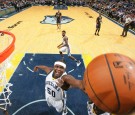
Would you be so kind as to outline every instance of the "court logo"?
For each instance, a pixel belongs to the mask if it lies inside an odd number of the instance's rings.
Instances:
[[[51,16],[49,15],[44,17],[46,18],[44,20],[39,23],[43,24],[51,24],[55,25],[56,24],[56,20],[55,16]],[[62,16],[61,23],[62,24],[70,23],[70,22],[74,20],[74,19],[71,18],[66,16]]]
[[[19,21],[14,24],[10,26],[8,26],[8,28],[12,28],[12,29],[17,26],[21,23],[23,22],[21,21]]]

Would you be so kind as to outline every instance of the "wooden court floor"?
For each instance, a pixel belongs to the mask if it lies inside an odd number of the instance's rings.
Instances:
[[[24,53],[28,52],[33,53],[58,53],[57,45],[62,42],[61,33],[62,30],[66,30],[70,45],[71,45],[71,52],[74,54],[89,54],[93,58],[101,54],[106,53],[111,53],[111,52],[124,54],[134,59],[135,59],[135,35],[132,34],[128,32],[128,37],[124,38],[120,36],[122,32],[122,28],[116,24],[104,17],[103,16],[103,21],[101,27],[100,36],[96,36],[94,35],[95,29],[95,24],[98,13],[97,13],[86,7],[71,7],[70,6],[68,10],[63,10],[61,11],[63,16],[68,16],[74,19],[75,20],[71,22],[66,24],[63,24],[61,30],[58,31],[56,25],[45,24],[41,24],[40,21],[42,21],[46,15],[53,15],[55,14],[57,10],[53,10],[53,7],[45,6],[34,6],[21,12],[1,22],[0,23],[0,30],[4,30],[8,29],[6,28],[15,24],[19,21],[23,21],[22,22],[10,30],[16,37],[16,41],[15,46],[16,46],[14,54],[15,53]],[[89,18],[89,16],[84,12],[86,12],[94,18]]]
[[[134,59],[135,59],[135,35],[134,35],[129,32],[128,31],[128,36],[124,38],[120,36],[122,32],[123,29],[119,26],[113,22],[109,20],[103,16],[102,21],[101,27],[100,36],[95,36],[94,34],[95,30],[96,20],[98,13],[86,7],[71,7],[70,6],[68,10],[61,10],[63,16],[67,16],[74,19],[72,22],[65,24],[61,25],[61,30],[57,30],[57,29],[56,25],[45,24],[41,24],[40,21],[42,21],[46,15],[53,15],[55,14],[57,10],[54,10],[53,7],[47,6],[34,6],[32,7],[14,15],[5,20],[0,22],[0,30],[7,30],[13,33],[16,37],[15,49],[14,54],[18,54],[23,53],[21,54],[30,53],[43,53],[58,54],[59,52],[57,48],[57,44],[58,45],[62,42],[61,31],[65,30],[69,39],[69,43],[71,47],[71,53],[74,54],[87,54],[91,56],[93,58],[101,54],[106,53],[120,53],[128,56]],[[13,29],[8,29],[9,25],[10,26],[16,25]],[[91,16],[94,18],[89,18],[89,16]],[[16,23],[21,22],[18,24]]]

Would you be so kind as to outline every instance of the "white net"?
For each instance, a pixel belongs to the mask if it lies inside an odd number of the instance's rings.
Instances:
[[[7,69],[10,63],[9,63],[11,56],[12,55],[8,56],[2,63],[0,63],[0,109],[7,110],[7,106],[10,105],[11,105],[10,98],[9,98],[12,92],[10,89],[10,87],[14,84],[8,83],[7,74]],[[2,54],[4,53],[2,53],[7,47],[8,46],[11,44],[13,39],[12,36],[5,34],[4,35],[0,35],[0,57],[1,55],[0,60],[1,58],[0,62],[1,61],[5,55],[6,58],[6,52],[3,56]]]

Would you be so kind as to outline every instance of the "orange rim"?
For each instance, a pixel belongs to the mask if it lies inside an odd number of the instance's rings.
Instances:
[[[4,51],[0,52],[0,63],[1,63],[5,60],[11,55],[15,48],[15,42],[16,38],[15,38],[14,34],[11,33],[6,31],[0,31],[0,33],[6,34],[10,35],[13,39],[12,42]]]

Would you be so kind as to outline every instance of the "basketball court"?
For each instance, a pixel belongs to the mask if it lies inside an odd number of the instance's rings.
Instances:
[[[120,36],[122,32],[123,28],[117,24],[103,16],[102,21],[101,27],[100,36],[94,36],[95,30],[96,20],[98,13],[89,8],[85,7],[68,7],[68,10],[61,10],[62,16],[64,16],[62,25],[61,26],[61,30],[57,30],[57,26],[55,25],[53,17],[57,11],[50,6],[33,6],[4,20],[0,22],[0,30],[5,30],[10,32],[14,34],[16,38],[15,44],[15,48],[9,61],[11,64],[10,68],[6,68],[6,76],[8,80],[13,86],[10,87],[12,93],[10,96],[11,106],[8,106],[9,115],[59,115],[54,108],[48,107],[45,99],[44,92],[45,79],[46,75],[43,71],[33,72],[34,65],[42,65],[53,66],[54,61],[61,59],[57,47],[62,41],[62,36],[61,34],[62,30],[65,30],[67,35],[73,56],[80,60],[81,60],[82,64],[78,67],[76,67],[76,64],[65,55],[65,59],[67,64],[67,72],[73,76],[78,79],[83,79],[84,71],[87,65],[92,59],[101,54],[106,53],[120,53],[135,59],[135,34],[128,32],[127,37],[122,37]],[[67,93],[67,104],[69,112],[68,115],[87,115],[87,107],[86,102],[88,99],[86,95],[79,90],[75,89],[70,89]],[[5,47],[7,43],[2,41],[7,36],[0,36],[0,52],[3,51],[2,45]],[[49,23],[45,22],[48,18]]]

